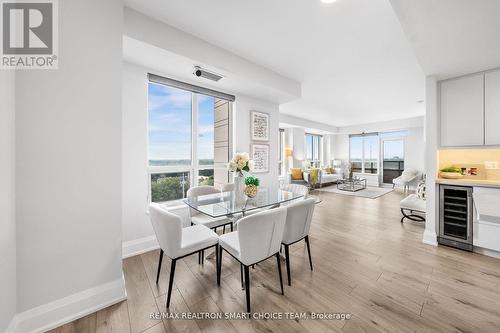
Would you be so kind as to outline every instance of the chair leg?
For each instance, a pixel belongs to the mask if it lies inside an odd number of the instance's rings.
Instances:
[[[200,266],[201,262],[201,251],[199,251],[198,254],[198,263]]]
[[[166,308],[168,309],[170,304],[171,297],[171,293],[173,284],[174,277],[176,264],[176,259],[172,259],[170,273],[169,284],[167,298]]]
[[[220,266],[221,254],[219,251],[219,245],[216,245],[215,249],[216,263],[216,269],[217,281],[217,285],[220,286]]]
[[[232,224],[231,222],[230,227],[231,232],[233,232],[233,222]]]
[[[277,264],[278,268],[280,283],[281,290],[281,294],[284,295],[283,283],[282,278],[282,273],[280,259],[279,253],[276,253]]]
[[[223,234],[225,234],[226,225],[224,225],[223,228]]]
[[[307,247],[309,259],[311,272],[313,269],[312,260],[311,256],[310,245],[308,235],[307,237],[306,235],[305,240]]]
[[[158,284],[159,280],[159,279],[161,268],[163,256],[164,254],[163,249],[160,249],[159,261],[158,266],[157,273],[156,284]]]
[[[218,245],[217,244],[216,250],[216,254],[214,254],[218,257],[217,262],[217,285],[220,286],[220,278],[222,271],[222,246]]]
[[[204,265],[204,250],[202,250],[201,253],[201,265]]]
[[[285,244],[284,243],[285,251],[285,255],[286,265],[287,271],[288,285],[291,286],[291,276],[290,263],[289,246]]]
[[[246,300],[247,312],[249,313],[251,312],[250,303],[250,287],[249,270],[249,266],[244,265],[245,281],[246,296]]]
[[[244,278],[244,275],[243,266],[244,265],[240,264],[241,281],[242,290],[243,289],[245,288],[244,280],[245,282]]]

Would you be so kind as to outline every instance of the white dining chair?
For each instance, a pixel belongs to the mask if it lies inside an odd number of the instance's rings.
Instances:
[[[282,243],[285,249],[286,265],[287,271],[288,285],[291,286],[291,274],[290,263],[289,246],[304,239],[306,243],[309,257],[310,269],[313,270],[310,247],[309,238],[308,236],[311,224],[316,198],[309,198],[304,200],[294,202],[286,206],[287,211],[287,215]]]
[[[214,230],[216,232],[218,227],[223,227],[223,233],[225,233],[226,225],[230,225],[230,228],[233,232],[233,221],[229,218],[225,216],[221,217],[214,218],[200,212],[192,208],[189,209],[191,224],[194,225],[203,225],[209,228]],[[220,191],[213,186],[204,185],[200,186],[192,187],[188,190],[186,195],[189,200],[195,200],[199,196],[207,195],[212,194],[220,194]],[[204,264],[204,251],[201,251],[199,257],[199,263]]]
[[[309,191],[308,187],[303,185],[297,184],[285,184],[279,188],[282,189],[280,190],[291,192],[298,194],[303,195],[303,198],[301,199],[304,199],[308,197]]]
[[[155,203],[151,203],[149,207],[151,222],[160,247],[160,252],[156,282],[158,285],[163,257],[164,254],[171,258],[171,265],[166,307],[169,308],[176,265],[176,261],[185,257],[215,246],[217,255],[218,244],[218,235],[212,230],[203,225],[196,225],[183,228],[181,219],[179,216],[169,212],[159,204]],[[216,256],[216,264],[218,268],[219,255]],[[217,277],[218,283],[221,279]]]
[[[221,192],[229,192],[234,191],[235,187],[234,183],[226,183],[228,184],[224,184],[220,186]]]
[[[217,227],[228,225],[228,224],[232,226],[232,222],[229,218],[225,216],[216,218],[211,217],[196,210],[190,207],[189,211],[192,224],[197,225],[203,225],[211,229],[215,229],[215,231]],[[205,185],[201,186],[192,187],[188,190],[186,195],[189,200],[194,200],[199,196],[207,195],[212,194],[220,194],[219,190],[212,186]]]
[[[287,214],[286,208],[282,207],[257,213],[243,218],[239,221],[237,231],[225,234],[219,237],[219,256],[218,277],[220,280],[222,254],[224,250],[239,262],[244,268],[247,312],[250,312],[250,288],[249,267],[272,257],[276,257],[280,281],[281,290],[281,294],[284,295],[279,253]]]

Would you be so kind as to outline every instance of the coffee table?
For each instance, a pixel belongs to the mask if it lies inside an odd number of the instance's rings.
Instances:
[[[355,192],[364,189],[366,189],[366,178],[361,178],[357,177],[355,178],[346,178],[342,179],[337,182],[337,189],[345,191]]]

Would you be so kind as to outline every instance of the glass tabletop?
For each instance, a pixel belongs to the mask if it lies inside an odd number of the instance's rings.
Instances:
[[[252,199],[242,195],[238,196],[233,192],[223,192],[215,194],[205,195],[184,199],[183,202],[193,209],[214,218],[218,217],[235,215],[236,214],[248,212],[256,209],[276,206],[289,201],[304,197],[302,194],[281,190],[273,190],[266,188],[259,187],[257,195]]]

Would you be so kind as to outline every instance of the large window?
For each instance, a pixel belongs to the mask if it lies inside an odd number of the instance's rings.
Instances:
[[[306,143],[306,159],[310,161],[314,164],[320,164],[321,160],[321,145],[322,137],[321,135],[307,134],[305,135]]]
[[[379,147],[379,138],[378,134],[364,134],[360,135],[350,135],[350,160],[353,172],[376,174],[378,173]]]
[[[189,187],[193,185],[214,185],[214,163],[216,116],[216,104],[221,100],[215,97],[155,82],[149,82],[148,91],[148,107],[149,117],[148,126],[149,134],[148,165],[151,194],[151,201],[158,202],[174,201],[184,198]]]

